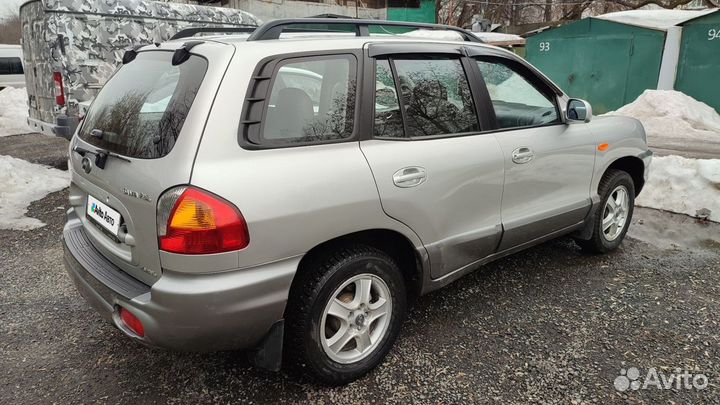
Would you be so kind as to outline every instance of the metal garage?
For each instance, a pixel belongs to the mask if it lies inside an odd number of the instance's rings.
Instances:
[[[527,39],[526,58],[540,69],[572,96],[586,99],[592,103],[595,112],[602,113],[616,109],[634,100],[646,89],[673,89],[682,29],[678,25],[709,13],[707,11],[646,10],[633,10],[584,19],[558,28],[547,30]]]
[[[682,23],[683,30],[675,88],[711,106],[720,112],[720,12],[716,12]]]

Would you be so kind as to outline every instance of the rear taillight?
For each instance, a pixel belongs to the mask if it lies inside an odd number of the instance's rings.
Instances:
[[[144,328],[140,320],[133,314],[129,311],[124,308],[120,307],[120,317],[124,325],[140,337],[144,337]]]
[[[246,247],[249,243],[249,236],[246,222],[239,210],[231,203],[206,191],[190,187],[183,186],[170,190],[163,195],[158,203],[157,224],[159,245],[160,249],[168,252],[184,254],[210,254],[238,250]]]
[[[65,98],[63,84],[62,76],[61,72],[53,72],[54,87],[55,101],[58,106],[65,106]]]

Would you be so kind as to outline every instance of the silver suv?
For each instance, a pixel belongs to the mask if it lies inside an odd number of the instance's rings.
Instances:
[[[643,188],[651,158],[640,122],[623,117],[593,118],[588,103],[567,97],[556,85],[522,59],[502,49],[481,44],[470,33],[445,27],[358,20],[279,20],[236,34],[187,37],[127,51],[122,65],[97,96],[70,145],[71,203],[64,235],[66,268],[82,295],[106,318],[132,339],[148,345],[183,350],[247,349],[255,364],[277,371],[282,363],[331,385],[352,381],[378,365],[394,343],[413,298],[446,285],[491,261],[561,235],[572,235],[583,249],[603,253],[618,248],[629,226],[635,197]],[[441,30],[458,33],[458,41],[434,40],[425,34]],[[426,39],[401,33],[419,29]]]

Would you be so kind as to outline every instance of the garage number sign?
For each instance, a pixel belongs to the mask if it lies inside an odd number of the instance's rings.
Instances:
[[[548,42],[539,42],[540,52],[546,52],[550,51],[550,43]]]
[[[708,32],[708,40],[711,41],[713,40],[720,39],[720,29],[710,29]]]

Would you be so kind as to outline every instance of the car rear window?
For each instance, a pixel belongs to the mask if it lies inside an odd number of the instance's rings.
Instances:
[[[125,156],[146,159],[160,158],[168,154],[174,146],[207,69],[207,60],[192,54],[189,59],[177,66],[171,64],[173,52],[156,51],[139,53],[135,60],[121,67],[98,94],[86,116],[78,135],[82,139],[96,146]]]

